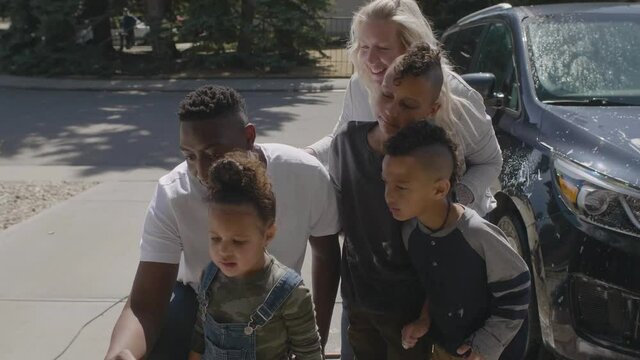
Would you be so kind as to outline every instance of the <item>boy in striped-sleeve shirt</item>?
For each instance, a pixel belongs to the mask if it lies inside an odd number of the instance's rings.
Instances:
[[[402,329],[403,346],[410,348],[427,332],[438,346],[434,358],[442,359],[458,357],[475,360],[522,359],[526,348],[528,307],[530,296],[530,276],[526,263],[508,244],[505,236],[500,229],[485,220],[472,210],[451,201],[450,191],[457,177],[456,146],[443,129],[426,121],[419,121],[404,128],[387,142],[382,174],[386,186],[385,197],[393,217],[403,222],[403,240],[428,296],[420,317]]]

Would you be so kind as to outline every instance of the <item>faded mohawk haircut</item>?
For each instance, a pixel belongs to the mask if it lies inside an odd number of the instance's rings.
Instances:
[[[238,114],[237,119],[243,126],[247,124],[247,113],[245,101],[241,95],[235,90],[229,87],[210,85],[205,85],[188,94],[180,104],[178,113],[180,121],[193,121],[214,120],[227,115],[233,115]]]
[[[413,154],[417,151],[434,146],[440,146],[446,149],[450,155],[450,159],[452,166],[452,172],[449,178],[452,189],[457,182],[460,176],[460,164],[457,155],[457,145],[450,137],[445,129],[426,120],[419,120],[404,127],[395,135],[388,140],[385,145],[386,154],[393,156],[405,156]]]
[[[410,75],[416,77],[423,76],[427,76],[432,86],[439,92],[442,87],[443,81],[443,74],[441,61],[442,57],[442,53],[439,49],[433,48],[425,42],[415,44],[406,52],[395,66],[395,76],[394,81],[399,81]]]

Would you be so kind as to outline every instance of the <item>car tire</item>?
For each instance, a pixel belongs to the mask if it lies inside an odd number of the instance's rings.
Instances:
[[[542,340],[537,302],[535,292],[535,285],[533,279],[533,271],[531,265],[531,258],[528,243],[526,229],[515,207],[511,206],[500,206],[491,213],[491,219],[494,224],[499,227],[506,236],[508,241],[511,246],[525,261],[530,269],[531,277],[531,297],[528,315],[529,319],[528,323],[529,327],[525,359],[531,360],[535,359],[539,359],[540,353],[544,352],[541,346]]]

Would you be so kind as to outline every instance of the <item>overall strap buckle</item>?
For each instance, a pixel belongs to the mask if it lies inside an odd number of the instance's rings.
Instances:
[[[277,311],[286,301],[292,293],[294,289],[298,287],[302,282],[302,278],[292,270],[288,269],[271,289],[265,300],[250,317],[250,320],[244,330],[246,335],[250,335],[259,328],[264,326],[273,316]]]

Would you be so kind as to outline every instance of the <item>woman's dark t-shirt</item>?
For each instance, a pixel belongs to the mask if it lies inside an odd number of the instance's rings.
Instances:
[[[370,122],[361,123],[351,122],[344,131],[338,134],[333,140],[329,163],[330,174],[338,192],[338,205],[345,238],[341,268],[343,297],[349,306],[375,313],[400,316],[411,320],[418,315],[424,301],[424,294],[420,281],[403,244],[401,233],[401,223],[392,217],[384,198],[385,186],[381,178],[383,154],[375,153],[368,143],[366,134],[378,124]]]

